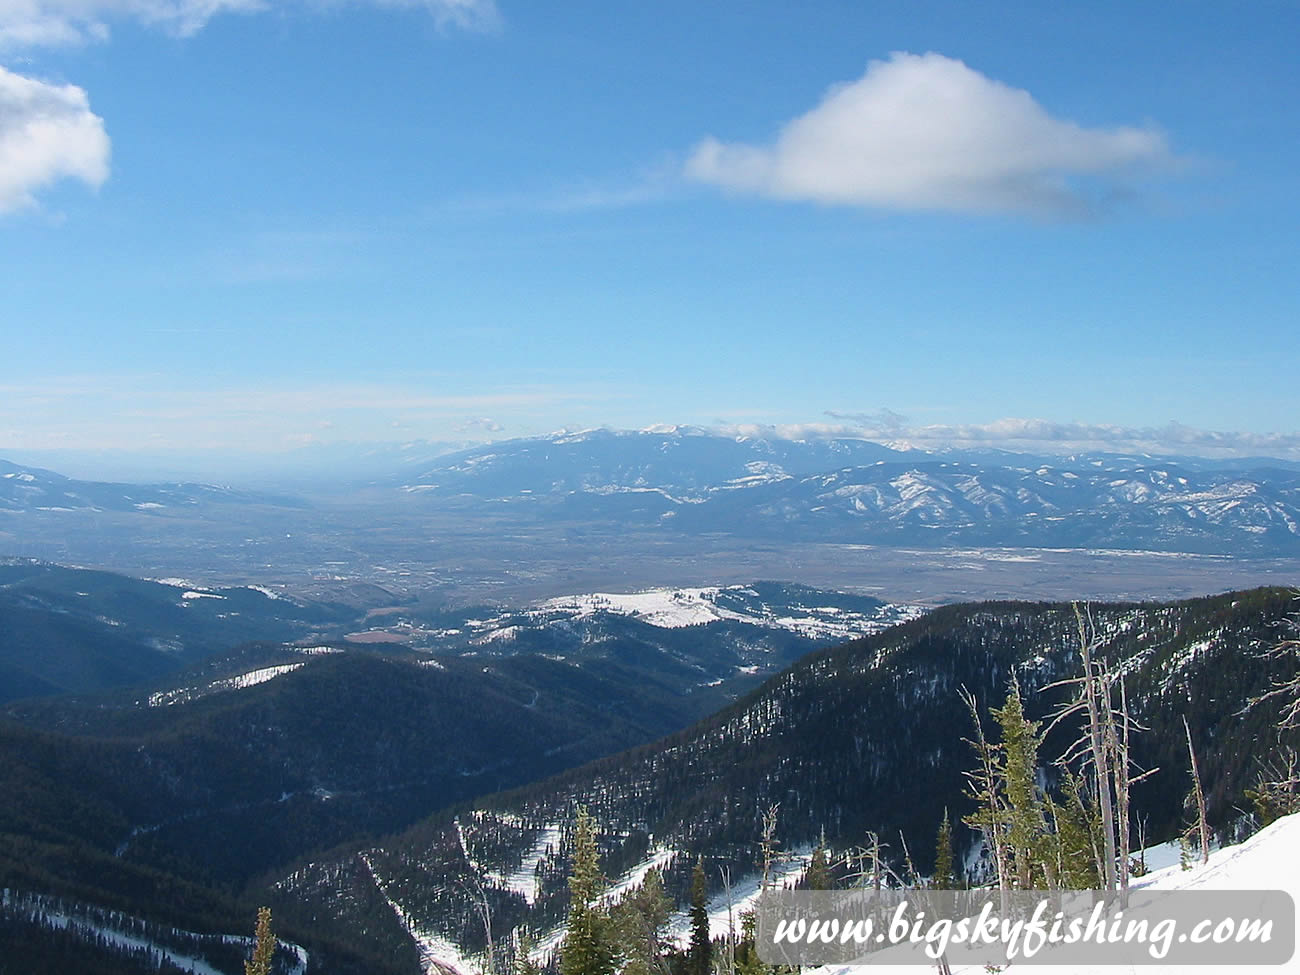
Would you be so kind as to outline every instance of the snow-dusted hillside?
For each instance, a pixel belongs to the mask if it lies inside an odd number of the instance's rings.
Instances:
[[[1234,467],[1190,458],[1113,455],[1064,457],[896,450],[855,439],[799,440],[735,438],[697,430],[673,429],[626,432],[599,430],[496,443],[443,457],[415,481],[403,481],[401,492],[429,504],[485,505],[510,517],[600,523],[779,540],[850,541],[889,545],[985,545],[994,547],[1101,548],[1179,552],[1293,555],[1300,551],[1300,473],[1285,463],[1250,461]]]
[[[480,950],[464,897],[434,898],[428,891],[452,890],[468,868],[481,879],[503,924],[528,923],[539,935],[540,949],[558,942],[565,901],[565,854],[544,855],[580,804],[594,811],[612,883],[623,883],[651,863],[661,863],[672,896],[682,898],[696,857],[705,858],[716,894],[709,909],[716,934],[726,929],[726,906],[718,871],[731,870],[733,918],[753,891],[761,811],[779,800],[779,838],[795,877],[817,838],[841,850],[853,848],[869,830],[885,838],[895,857],[905,841],[915,853],[931,841],[944,809],[958,799],[969,760],[969,717],[960,706],[958,688],[967,687],[982,702],[1001,700],[1012,668],[1018,674],[1032,714],[1050,708],[1042,687],[1074,674],[1078,620],[1068,604],[989,603],[939,608],[914,621],[807,658],[762,688],[676,737],[514,792],[456,823],[436,816],[374,852],[384,876],[403,875],[404,887],[391,895],[420,928],[456,942],[467,958]],[[1140,808],[1154,835],[1170,833],[1183,814],[1185,751],[1182,715],[1189,701],[1214,702],[1191,721],[1204,776],[1215,783],[1212,819],[1223,822],[1255,776],[1254,744],[1269,726],[1269,716],[1242,707],[1286,672],[1261,666],[1260,650],[1278,639],[1277,621],[1293,607],[1288,593],[1263,590],[1168,604],[1093,606],[1092,617],[1104,656],[1127,662],[1129,704],[1145,729],[1133,742],[1138,765],[1172,770],[1151,778]],[[303,901],[351,932],[366,922],[347,898],[368,876],[347,857],[327,859],[300,876],[285,877],[277,893]],[[691,620],[702,594],[690,592],[668,604],[643,594],[619,607],[649,615],[672,610]],[[566,612],[613,615],[589,599],[569,601]],[[702,627],[683,626],[661,632],[690,634]]]
[[[247,935],[199,933],[150,922],[123,912],[54,897],[3,889],[0,893],[0,918],[66,932],[74,938],[99,945],[106,954],[117,953],[142,956],[155,966],[166,962],[196,975],[228,975],[230,968],[213,962],[212,956],[244,955],[251,950],[255,940]],[[306,975],[309,962],[308,952],[300,945],[281,939],[278,943],[278,971],[290,975]]]
[[[873,633],[921,614],[919,607],[886,604],[842,594],[768,585],[661,589],[630,593],[598,593],[552,598],[528,614],[539,621],[563,618],[582,620],[602,612],[632,617],[658,627],[679,628],[726,620],[787,630],[817,640],[846,640]]]
[[[207,484],[182,483],[125,484],[71,479],[55,472],[32,466],[16,465],[0,459],[0,513],[13,514],[86,511],[100,512],[172,513],[209,505],[250,504],[292,505],[299,503],[282,497]]]
[[[348,635],[355,642],[400,643],[421,651],[468,656],[505,656],[535,654],[574,665],[600,657],[624,660],[662,676],[675,672],[674,682],[708,688],[736,679],[750,687],[812,649],[873,634],[921,615],[921,607],[884,602],[874,597],[773,582],[759,582],[747,585],[664,588],[630,592],[599,592],[554,597],[522,608],[485,606],[428,613],[417,607],[396,607],[373,619],[368,629]]]

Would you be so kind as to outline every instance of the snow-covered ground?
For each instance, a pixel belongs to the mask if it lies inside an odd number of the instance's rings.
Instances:
[[[303,663],[299,662],[261,668],[229,678],[219,679],[201,687],[180,688],[151,694],[147,700],[148,706],[153,707],[168,706],[224,691],[242,689],[262,683],[302,667]]]
[[[580,618],[602,611],[631,616],[656,626],[673,628],[697,625],[724,619],[745,620],[745,616],[719,608],[712,600],[719,593],[717,588],[685,588],[681,589],[660,589],[634,593],[596,593],[554,598],[541,604],[542,611],[570,611]]]
[[[369,853],[357,854],[370,873],[376,887],[417,946],[424,971],[430,973],[453,971],[463,973],[471,973],[479,970],[479,966],[475,960],[462,954],[459,948],[442,935],[418,923],[390,893],[390,884],[377,870]]]
[[[713,897],[707,905],[711,939],[726,938],[730,930],[738,937],[741,930],[741,916],[756,906],[761,889],[761,875],[755,874],[733,880],[730,898],[725,891]],[[812,848],[803,847],[773,864],[771,882],[774,889],[794,888],[803,877],[811,861]],[[669,921],[667,941],[683,948],[689,944],[691,933],[689,913],[683,911],[675,914]]]
[[[594,593],[557,597],[540,604],[532,615],[567,614],[578,620],[602,612],[628,616],[658,627],[679,628],[721,621],[734,621],[789,630],[814,639],[849,639],[866,635],[920,614],[920,608],[895,606],[878,615],[854,612],[835,606],[807,607],[792,611],[790,606],[778,611],[758,601],[758,594],[747,586],[664,588],[631,593]],[[753,597],[752,611],[737,610],[720,604],[719,596]]]
[[[542,860],[559,849],[562,835],[562,827],[558,823],[548,825],[540,830],[531,850],[523,859],[518,869],[506,876],[490,871],[484,871],[485,878],[496,886],[519,894],[530,907],[536,902],[539,879],[537,871]]]
[[[1280,819],[1241,844],[1213,851],[1206,866],[1197,859],[1187,871],[1178,863],[1177,844],[1165,844],[1148,851],[1148,865],[1154,867],[1173,858],[1171,864],[1153,870],[1133,883],[1134,888],[1165,891],[1283,890],[1300,901],[1300,813]],[[1286,964],[1277,966],[1213,965],[1177,966],[1150,964],[1123,966],[1052,965],[1012,964],[1001,969],[1007,975],[1153,975],[1241,975],[1255,971],[1263,975],[1300,974],[1300,957],[1295,956]],[[827,966],[805,970],[806,975],[914,975],[928,970],[922,965],[873,965],[869,966]],[[953,964],[952,975],[988,975],[984,965]]]
[[[55,929],[70,931],[88,940],[98,940],[119,949],[147,952],[157,959],[163,959],[195,975],[224,975],[223,971],[210,965],[205,958],[190,955],[131,930],[138,924],[137,919],[117,912],[80,913],[76,907],[55,908],[53,900],[39,895],[16,895],[6,888],[0,894],[0,902],[6,908],[17,908],[18,913],[39,918]],[[254,939],[246,936],[232,935],[202,935],[174,928],[158,929],[170,938],[183,936],[199,943],[217,941],[251,948]],[[296,956],[296,964],[290,971],[291,975],[304,975],[308,966],[308,953],[303,947],[280,939],[279,944]]]

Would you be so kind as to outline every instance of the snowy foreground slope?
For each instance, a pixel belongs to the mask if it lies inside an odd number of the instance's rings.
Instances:
[[[1201,866],[1199,858],[1189,870],[1182,870],[1178,863],[1156,870],[1134,882],[1134,887],[1157,890],[1285,890],[1300,903],[1300,813],[1279,819],[1241,844],[1212,852],[1208,865]],[[1006,966],[1002,971],[1018,975],[1108,975],[1173,975],[1178,972],[1199,975],[1240,975],[1252,972],[1268,975],[1275,973],[1300,973],[1299,953],[1283,966],[1212,965],[1174,966],[1151,964],[1124,966],[1048,965],[1016,964]],[[872,965],[868,966],[828,966],[805,970],[805,975],[916,975],[934,968],[917,965]],[[953,964],[952,975],[987,975],[984,965]]]

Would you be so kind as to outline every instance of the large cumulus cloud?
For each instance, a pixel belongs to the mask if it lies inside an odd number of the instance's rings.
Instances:
[[[61,179],[74,178],[94,187],[101,185],[108,176],[110,144],[102,119],[92,112],[85,91],[73,85],[59,85],[20,75],[0,67],[0,213],[32,205],[37,191]]]
[[[771,144],[727,143],[711,136],[696,145],[686,164],[687,177],[733,191],[780,199],[888,209],[987,213],[1008,212],[1053,217],[1085,214],[1109,197],[1127,191],[1133,174],[1172,159],[1163,134],[1143,127],[1091,128],[1051,116],[1028,92],[988,78],[960,61],[938,54],[895,53],[886,61],[873,61],[861,79],[831,88],[815,108],[785,124]]]

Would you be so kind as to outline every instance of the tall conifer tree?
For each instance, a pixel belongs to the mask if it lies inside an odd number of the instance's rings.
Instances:
[[[693,975],[710,975],[712,947],[707,909],[708,893],[707,879],[701,859],[697,859],[692,878],[690,915],[691,923],[691,936],[689,952],[688,971]]]
[[[580,806],[577,811],[574,833],[571,874],[569,884],[571,898],[566,935],[561,948],[561,975],[612,975],[614,968],[614,955],[608,940],[608,917],[600,908],[599,897],[605,883],[599,867],[594,821],[585,807]]]

